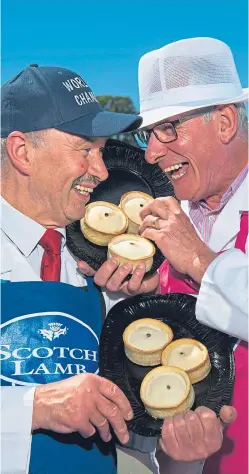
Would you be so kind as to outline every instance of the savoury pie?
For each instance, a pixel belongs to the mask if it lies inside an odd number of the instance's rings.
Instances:
[[[174,341],[166,347],[162,353],[161,363],[165,366],[175,366],[180,368],[187,372],[189,376],[191,383],[195,383],[200,381],[206,377],[209,373],[211,369],[211,365],[208,352],[206,347],[200,342],[194,339],[184,338]]]
[[[167,324],[152,318],[143,318],[133,322],[124,330],[123,337],[124,345],[126,356],[133,362],[139,365],[146,366],[154,366],[160,364],[161,356],[163,349],[173,340],[173,333],[171,329]]]
[[[189,376],[182,369],[175,367],[157,367],[149,372],[145,377],[142,382],[140,390],[140,395],[146,410],[149,414],[155,418],[164,419],[177,413],[184,412],[191,408],[194,402],[195,397],[193,388],[190,382]]]
[[[128,233],[138,234],[138,230],[142,222],[139,214],[143,207],[147,205],[148,203],[153,201],[153,198],[149,195],[145,193],[137,191],[129,192],[125,194],[121,197],[120,206],[121,208],[127,216],[129,221],[128,226]]]
[[[102,246],[107,246],[110,241],[113,237],[126,232],[128,225],[128,219],[122,210],[117,206],[111,203],[102,201],[96,201],[87,206],[84,218],[80,222],[81,229],[84,236],[92,243]]]
[[[117,257],[120,263],[120,264],[129,263],[133,264],[133,271],[139,263],[144,263],[146,268],[146,273],[151,269],[153,262],[153,257],[155,253],[155,247],[152,242],[147,239],[141,237],[133,234],[123,234],[113,238],[110,242],[108,246],[108,258]]]

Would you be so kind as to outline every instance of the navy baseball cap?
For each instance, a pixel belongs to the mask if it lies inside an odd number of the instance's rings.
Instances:
[[[126,132],[136,129],[141,125],[142,119],[137,115],[110,112],[103,110],[87,83],[77,74],[70,70],[58,67],[43,67],[33,64],[26,68],[16,76],[4,84],[1,89],[1,136],[6,137],[14,131],[28,132],[52,128],[78,135],[93,137],[107,137],[122,132]]]

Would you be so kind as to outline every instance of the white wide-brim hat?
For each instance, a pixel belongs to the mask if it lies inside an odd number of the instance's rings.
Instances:
[[[216,105],[231,104],[248,101],[249,89],[242,89],[231,50],[226,44],[218,40],[210,38],[193,38],[174,42],[160,49],[147,53],[139,61],[139,74],[140,116],[144,119],[140,129],[146,128],[163,121],[191,111]]]

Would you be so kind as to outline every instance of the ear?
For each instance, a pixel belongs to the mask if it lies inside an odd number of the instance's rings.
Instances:
[[[8,153],[9,159],[14,167],[22,173],[26,175],[30,175],[32,170],[34,155],[34,148],[32,144],[25,135],[24,133],[18,131],[14,131],[7,137],[6,144],[6,148]]]
[[[233,139],[237,132],[238,126],[238,113],[236,108],[234,104],[230,104],[228,105],[222,105],[217,107],[218,115],[219,131],[219,135],[222,142],[222,143],[227,144]]]

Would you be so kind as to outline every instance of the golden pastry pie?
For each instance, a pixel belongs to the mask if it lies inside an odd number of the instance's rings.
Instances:
[[[81,230],[84,236],[92,243],[102,246],[107,246],[110,241],[113,237],[126,232],[128,225],[128,219],[122,210],[114,204],[102,201],[96,201],[87,206],[84,218],[80,222]]]
[[[167,366],[175,366],[180,368],[187,372],[189,376],[191,383],[193,384],[200,381],[206,377],[209,373],[211,369],[211,365],[207,348],[203,344],[196,340],[187,338],[183,338],[174,341],[163,350],[161,361],[162,365]]]
[[[152,242],[147,239],[141,237],[133,234],[123,234],[113,238],[110,242],[108,246],[108,258],[117,257],[121,264],[127,263],[131,263],[133,266],[133,271],[139,263],[144,263],[146,268],[146,273],[151,269],[153,262],[153,257],[155,253],[155,247]]]
[[[121,197],[120,206],[127,216],[129,221],[128,228],[128,233],[138,234],[138,230],[142,222],[139,214],[143,207],[147,205],[148,203],[153,201],[153,198],[149,195],[145,193],[137,191],[129,192],[125,194]]]
[[[146,410],[149,414],[155,418],[164,419],[177,413],[186,411],[192,407],[195,397],[194,391],[187,373],[181,369],[176,367],[164,367],[160,366],[150,371],[145,377],[142,382],[140,390],[140,395]]]
[[[125,330],[123,334],[123,338],[126,356],[133,362],[139,365],[146,366],[154,366],[160,364],[162,351],[173,339],[173,333],[170,327],[164,323],[155,319],[149,318],[144,318],[132,322]]]

